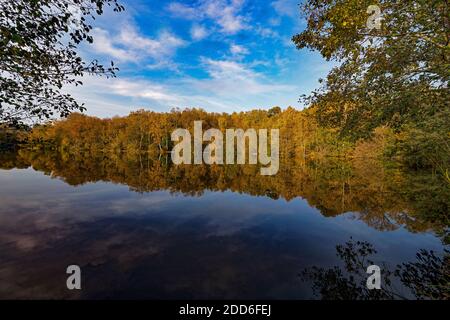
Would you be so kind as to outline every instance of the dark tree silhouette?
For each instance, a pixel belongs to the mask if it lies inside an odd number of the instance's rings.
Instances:
[[[111,6],[115,12],[123,11],[124,7],[115,0],[16,0],[14,1],[0,1],[0,122],[22,123],[26,120],[39,120],[49,118],[55,115],[66,116],[73,110],[83,111],[85,108],[69,95],[61,92],[62,87],[67,84],[82,85],[78,77],[88,74],[114,76],[117,69],[111,61],[111,67],[105,67],[96,60],[89,62],[85,62],[76,51],[78,45],[85,41],[92,44],[93,39],[90,33],[92,29],[90,22],[103,13],[105,6]]]
[[[299,276],[303,282],[311,281],[314,295],[324,300],[354,300],[407,299],[404,293],[399,291],[393,284],[395,280],[400,281],[405,287],[410,289],[412,296],[421,300],[448,300],[450,296],[450,251],[446,250],[442,259],[432,251],[422,250],[417,253],[417,261],[405,263],[398,265],[395,271],[391,271],[385,262],[380,265],[382,274],[382,290],[369,290],[366,284],[367,276],[366,271],[368,266],[375,264],[369,257],[377,253],[373,245],[367,242],[355,241],[351,238],[345,245],[336,246],[337,254],[344,264],[343,268],[337,266],[327,269],[314,266],[303,270]]]
[[[405,263],[398,267],[395,274],[400,278],[401,282],[412,290],[418,299],[441,299],[450,300],[450,251],[446,251],[443,258],[437,257],[433,251],[421,250],[416,255],[417,261],[415,262]]]

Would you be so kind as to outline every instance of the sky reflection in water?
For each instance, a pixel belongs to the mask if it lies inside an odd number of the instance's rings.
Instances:
[[[73,187],[58,179],[53,179],[31,169],[0,170],[0,298],[45,298],[88,299],[103,298],[126,299],[132,298],[177,299],[241,298],[246,299],[299,299],[312,297],[311,288],[297,277],[303,268],[314,266],[329,267],[339,263],[335,250],[336,245],[344,243],[351,237],[375,244],[379,252],[375,258],[393,265],[412,260],[419,248],[443,252],[442,241],[430,233],[412,233],[401,227],[393,231],[378,231],[359,219],[357,214],[349,213],[333,217],[325,217],[301,198],[287,201],[230,192],[206,192],[201,196],[191,196],[163,191],[144,193],[132,192],[127,186],[100,182]],[[71,264],[79,264],[83,272],[82,291],[72,292],[65,289],[65,268]]]

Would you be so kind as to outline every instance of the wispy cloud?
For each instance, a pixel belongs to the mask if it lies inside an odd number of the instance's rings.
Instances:
[[[113,95],[132,98],[141,98],[148,101],[152,101],[166,103],[180,102],[179,98],[171,92],[164,86],[145,79],[121,78],[113,78],[109,79],[103,78],[94,78],[90,77],[83,80],[84,85],[92,92],[96,92]]]
[[[118,79],[107,83],[105,87],[113,93],[119,95],[127,97],[138,98],[142,98],[148,100],[158,101],[164,103],[168,103],[181,102],[181,99],[179,98],[171,92],[168,91],[165,87],[143,80],[122,79]]]
[[[125,27],[119,35],[120,44],[140,53],[143,56],[150,56],[157,59],[161,59],[164,57],[170,56],[179,48],[187,44],[186,42],[175,35],[167,31],[162,31],[155,40],[141,35],[132,27]]]
[[[299,0],[277,0],[271,3],[276,12],[281,16],[288,16],[294,18],[298,18],[300,13]]]
[[[200,0],[192,5],[188,5],[178,2],[172,2],[166,8],[171,12],[173,16],[181,18],[200,21],[208,19],[214,22],[222,33],[233,35],[240,31],[251,28],[247,23],[247,19],[241,12],[245,0]]]
[[[193,25],[190,31],[191,37],[193,40],[198,41],[202,40],[208,36],[209,34],[208,30],[204,27],[200,25]]]
[[[239,56],[246,55],[250,53],[248,49],[245,47],[241,45],[232,44],[230,47],[230,53],[231,51],[232,55]]]
[[[186,5],[182,3],[177,2],[173,2],[169,4],[167,8],[173,15],[177,17],[181,17],[187,19],[198,19],[202,17],[202,15],[197,9],[195,6],[192,6]]]
[[[277,32],[270,28],[260,26],[256,26],[254,29],[255,33],[259,35],[264,38],[280,38],[280,36]]]
[[[295,89],[295,86],[279,84],[273,83],[260,73],[256,72],[244,64],[228,60],[215,60],[208,58],[203,58],[202,61],[205,69],[208,73],[210,77],[207,81],[203,80],[195,82],[197,86],[214,93],[218,95],[230,95],[238,96],[259,95],[272,94],[275,92],[280,92],[291,91]]]
[[[97,53],[104,54],[121,61],[135,61],[139,58],[133,51],[128,48],[124,49],[119,47],[115,45],[108,31],[100,28],[95,28],[92,33],[95,39],[95,41],[92,47],[93,51]]]
[[[134,26],[129,25],[123,27],[118,34],[99,28],[93,29],[93,35],[95,40],[92,46],[93,51],[109,56],[122,62],[130,62],[139,63],[147,60],[151,60],[153,66],[157,65],[166,66],[171,65],[170,62],[177,49],[187,45],[187,42],[168,31],[162,30],[155,39],[140,34]]]

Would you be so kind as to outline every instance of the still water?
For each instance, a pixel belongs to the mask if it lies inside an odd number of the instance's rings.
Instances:
[[[259,177],[257,168],[193,167],[178,168],[169,166],[160,160],[87,158],[79,159],[57,155],[24,153],[2,157],[0,175],[0,299],[135,299],[296,299],[339,298],[347,290],[346,298],[362,298],[371,292],[356,293],[350,285],[336,293],[335,278],[326,276],[328,270],[344,277],[354,274],[358,286],[366,281],[365,269],[371,262],[380,266],[384,272],[393,272],[399,264],[415,262],[420,251],[433,252],[431,258],[422,267],[426,274],[435,260],[444,275],[437,293],[431,289],[423,298],[442,297],[448,290],[448,258],[445,254],[449,198],[449,187],[429,177],[413,177],[367,164],[331,164],[320,166],[306,166],[302,169],[287,167],[276,177]],[[416,298],[421,296],[411,288],[411,283],[391,274],[394,297]],[[66,287],[66,267],[74,264],[80,266],[82,273],[82,290],[69,291]],[[359,272],[346,268],[349,254],[363,255]],[[376,250],[366,259],[364,250],[358,251],[358,241]],[[337,246],[354,249],[343,253]]]

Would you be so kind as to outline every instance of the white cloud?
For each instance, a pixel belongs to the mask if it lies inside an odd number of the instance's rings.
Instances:
[[[122,62],[141,62],[149,59],[153,61],[153,65],[170,65],[170,60],[175,53],[177,49],[186,45],[186,41],[181,39],[167,31],[163,31],[155,38],[150,38],[139,34],[135,27],[129,25],[122,28],[120,32],[115,36],[106,30],[99,28],[95,28],[92,33],[94,38],[94,42],[92,48],[95,52],[107,55]]]
[[[277,0],[273,2],[272,1],[272,5],[275,10],[279,15],[284,16],[288,16],[294,18],[299,18],[300,11],[299,10],[299,0]]]
[[[199,0],[194,5],[190,6],[177,2],[173,2],[166,8],[175,16],[181,18],[193,20],[202,20],[209,19],[219,26],[221,32],[230,35],[238,33],[240,31],[251,28],[247,24],[246,17],[240,13],[245,0]]]
[[[243,17],[235,13],[239,11],[243,1],[232,1],[231,5],[221,5],[220,2],[213,2],[209,4],[207,11],[209,16],[212,18],[216,16],[217,18],[217,22],[222,28],[225,33],[234,34],[238,32],[247,28]]]
[[[178,97],[167,91],[167,89],[160,85],[157,85],[145,80],[127,79],[108,79],[112,81],[103,82],[106,89],[113,94],[114,94],[126,97],[137,98],[142,98],[148,100],[152,100],[161,102],[166,103],[173,103],[182,101]]]
[[[240,45],[232,44],[230,47],[230,52],[234,55],[245,55],[249,54],[249,50],[245,47]]]
[[[196,81],[196,85],[201,88],[209,91],[221,96],[233,96],[236,98],[240,96],[257,95],[265,95],[295,90],[295,87],[286,85],[270,83],[263,75],[254,71],[243,64],[234,61],[224,60],[215,60],[207,58],[203,58],[202,61],[205,66],[205,70],[210,74],[210,79]]]
[[[269,19],[269,25],[274,26],[275,26],[275,27],[280,25],[281,24],[281,20],[278,18],[273,18]]]
[[[169,4],[167,8],[173,15],[178,17],[182,17],[186,19],[195,19],[200,17],[200,13],[198,11],[195,7],[191,7],[181,3],[175,2],[173,2]]]
[[[185,45],[185,41],[181,39],[167,31],[162,31],[158,36],[158,38],[154,39],[149,38],[139,35],[135,29],[131,27],[127,27],[121,30],[119,37],[120,44],[121,44],[133,50],[139,51],[143,54],[146,54],[155,58],[160,58],[165,56],[172,55],[176,49]]]
[[[179,72],[179,64],[173,61],[169,60],[160,60],[162,61],[157,61],[153,63],[150,63],[145,66],[145,69],[150,70],[169,70],[177,72]]]
[[[193,40],[199,41],[207,37],[209,33],[205,27],[198,25],[193,25],[190,31],[191,36]]]
[[[256,33],[265,38],[280,38],[280,36],[277,32],[272,29],[263,27],[262,26],[258,26],[254,28],[254,29]]]
[[[105,54],[113,58],[117,59],[121,61],[133,61],[137,60],[137,56],[129,49],[123,49],[115,46],[108,31],[99,28],[95,28],[92,32],[92,34],[95,40],[93,46],[93,50],[98,53]]]
[[[117,115],[127,115],[132,111],[140,108],[141,105],[154,106],[168,106],[181,104],[183,101],[166,86],[140,78],[141,79],[122,77],[124,78],[85,77],[82,80],[84,85],[76,87],[72,86],[65,89],[70,93],[79,101],[86,104],[89,114],[102,117],[111,117]]]

